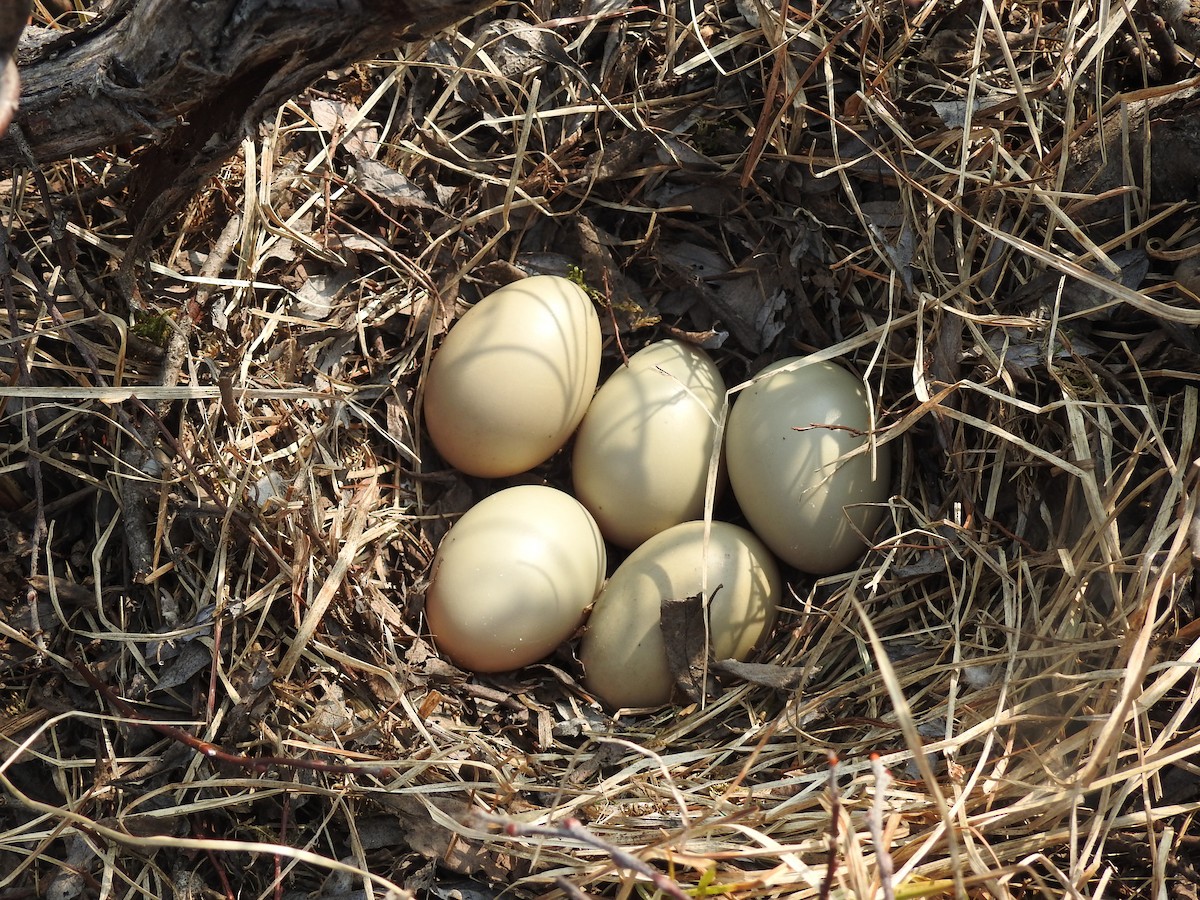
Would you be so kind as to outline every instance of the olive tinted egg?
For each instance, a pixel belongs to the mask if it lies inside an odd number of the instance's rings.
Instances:
[[[845,458],[866,445],[872,425],[865,387],[857,377],[834,363],[819,362],[788,371],[776,371],[795,361],[784,359],[763,371],[777,373],[761,378],[739,393],[729,415],[726,431],[726,452],[731,487],[750,526],[775,554],[798,569],[815,574],[829,574],[844,570],[862,556],[867,546],[862,535],[871,536],[881,521],[890,483],[890,451],[886,445]]]

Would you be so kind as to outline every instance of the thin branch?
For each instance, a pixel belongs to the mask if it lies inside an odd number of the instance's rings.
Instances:
[[[884,900],[896,900],[893,881],[894,864],[886,843],[883,822],[886,790],[891,781],[891,776],[882,763],[879,753],[873,752],[869,755],[875,782],[873,802],[868,814],[868,826],[875,849],[877,865]]]
[[[341,775],[369,775],[383,778],[395,773],[390,767],[382,765],[349,765],[313,760],[305,760],[289,757],[252,757],[227,751],[217,745],[199,738],[184,729],[148,718],[101,680],[82,660],[73,659],[72,666],[86,682],[104,698],[106,702],[126,718],[140,722],[211,760],[232,765],[260,774],[272,768],[301,769]]]
[[[489,821],[499,826],[508,837],[550,837],[573,840],[601,851],[608,855],[615,865],[645,877],[657,889],[675,900],[692,900],[691,896],[673,879],[656,870],[644,861],[621,848],[602,839],[591,832],[577,818],[569,817],[552,826],[534,826],[496,817],[487,817]]]
[[[826,866],[826,874],[820,885],[818,900],[829,900],[837,869],[839,833],[840,829],[840,795],[837,780],[838,755],[830,752],[828,762],[829,769],[828,790],[830,809],[829,842]]]
[[[29,579],[26,589],[26,601],[30,611],[33,637],[40,652],[45,652],[45,640],[39,622],[37,592],[32,583],[37,577],[41,555],[39,547],[47,532],[44,486],[41,465],[41,453],[39,442],[40,424],[37,417],[35,404],[22,399],[17,401],[21,404],[29,451],[26,460],[26,466],[33,484],[35,509],[30,539],[31,546]],[[27,358],[27,350],[13,291],[13,274],[8,255],[11,248],[11,236],[7,226],[0,226],[0,279],[12,337],[18,342],[15,354],[18,383],[24,385],[32,384]]]

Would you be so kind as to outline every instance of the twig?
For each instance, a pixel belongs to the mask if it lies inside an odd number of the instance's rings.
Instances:
[[[259,774],[273,767],[317,771],[331,774],[358,775],[364,774],[379,777],[386,777],[393,772],[389,766],[356,766],[313,760],[305,760],[288,757],[252,757],[227,751],[212,743],[201,739],[182,728],[153,720],[143,714],[106,684],[81,660],[73,659],[71,664],[84,680],[123,716],[145,724],[162,734],[192,749],[201,755],[214,761],[237,766]]]
[[[828,759],[829,772],[828,787],[828,794],[830,802],[830,814],[829,843],[826,867],[826,875],[820,885],[818,900],[829,900],[837,867],[839,834],[840,830],[840,797],[837,780],[838,755],[831,752]]]
[[[283,882],[284,878],[283,865],[283,857],[275,853],[273,862],[274,870],[274,900],[283,900]],[[279,841],[280,845],[286,845],[286,837],[289,824],[290,796],[285,794],[282,799],[279,830]]]
[[[885,842],[883,822],[886,789],[891,780],[890,774],[882,763],[880,755],[875,751],[869,755],[875,782],[875,790],[872,805],[868,815],[868,826],[875,849],[877,865],[884,900],[895,900],[895,895],[893,881],[894,867],[892,858]]]
[[[152,499],[148,481],[135,477],[122,481],[123,510],[130,565],[136,577],[147,577],[155,568],[154,547],[148,515]],[[193,329],[188,307],[184,306],[178,315],[169,319],[171,331],[156,382],[162,386],[174,385],[179,381],[187,356]],[[162,401],[154,411],[143,405],[143,411],[147,413],[136,432],[137,441],[123,458],[134,472],[142,472],[152,458],[152,450],[159,435],[174,443],[163,422],[170,410],[170,401]],[[200,270],[200,278],[215,278],[229,259],[241,224],[241,217],[235,214],[229,220]],[[201,283],[194,301],[200,309],[208,303],[213,292],[213,286]],[[124,259],[131,262],[135,254],[129,251]]]
[[[40,653],[45,651],[45,637],[41,629],[37,601],[37,591],[32,585],[38,574],[38,567],[41,554],[39,549],[47,531],[39,436],[41,427],[37,417],[35,404],[21,400],[29,450],[25,463],[34,487],[34,513],[30,539],[31,544],[29,581],[26,590],[26,600],[30,611],[32,634]],[[6,226],[0,226],[0,277],[10,328],[10,338],[19,342],[23,336],[12,288],[13,278],[8,254],[11,248],[11,234]],[[25,346],[20,346],[14,354],[17,364],[17,376],[21,385],[32,385]]]
[[[592,896],[582,890],[565,877],[560,875],[555,877],[555,884],[559,887],[570,900],[591,900]]]
[[[495,817],[487,818],[501,827],[505,835],[512,837],[531,837],[540,836],[570,839],[602,851],[609,856],[616,866],[634,872],[647,878],[657,890],[677,900],[693,900],[675,880],[659,872],[642,860],[621,848],[602,839],[591,832],[576,818],[569,817],[552,826],[533,826]]]
[[[628,356],[620,334],[620,329],[612,303],[612,288],[608,270],[605,267],[602,271],[602,278],[604,286],[603,297],[603,303],[612,322],[614,339],[623,365],[628,365]]]
[[[767,85],[764,94],[764,102],[747,153],[739,186],[743,191],[748,187],[777,121],[776,111],[785,109],[784,89],[780,83],[784,66],[787,60],[787,53],[776,52]],[[787,47],[787,22],[789,14],[789,4],[785,0],[778,14],[778,47]],[[763,21],[763,33],[766,38],[766,25]]]
[[[237,895],[234,890],[225,867],[221,862],[221,858],[212,848],[205,851],[210,864],[216,873],[224,895],[224,900],[236,900]],[[203,829],[207,832],[207,837],[215,837],[207,826]]]

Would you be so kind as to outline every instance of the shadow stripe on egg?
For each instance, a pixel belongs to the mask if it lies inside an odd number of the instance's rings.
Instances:
[[[434,560],[424,606],[428,627],[437,648],[459,667],[481,673],[515,670],[548,656],[576,630],[604,581],[607,560],[605,546],[596,522],[580,503],[561,490],[539,485],[524,485],[505,489],[482,500],[465,513],[443,538]]]
[[[555,275],[532,276],[496,290],[463,314],[447,334],[431,361],[424,383],[423,410],[428,434],[442,458],[460,471],[480,477],[504,477],[526,471],[545,461],[562,447],[581,421],[598,383],[601,352],[600,320],[588,295],[577,284]]]

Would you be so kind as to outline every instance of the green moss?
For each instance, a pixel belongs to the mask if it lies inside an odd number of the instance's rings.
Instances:
[[[145,316],[132,326],[130,330],[134,335],[160,347],[165,347],[172,332],[172,325],[168,317],[160,313],[153,313]]]

